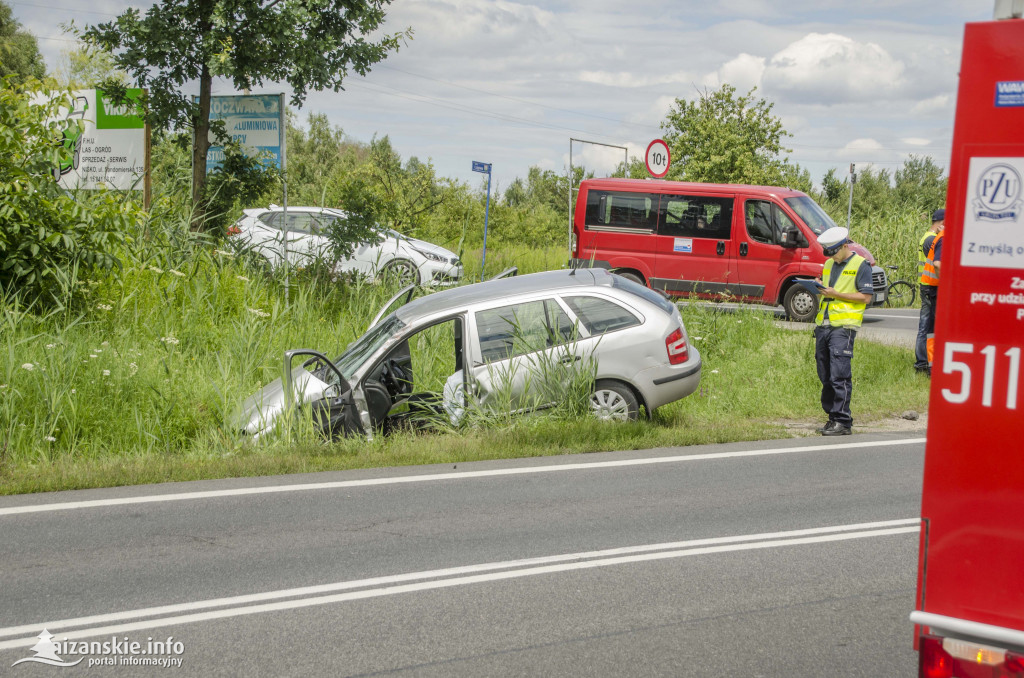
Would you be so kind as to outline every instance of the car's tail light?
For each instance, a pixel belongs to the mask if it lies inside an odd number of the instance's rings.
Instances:
[[[919,678],[1013,678],[1024,678],[1024,656],[996,648],[972,642],[930,635],[922,635],[919,644]]]
[[[237,226],[233,225],[227,229],[227,235],[232,236],[237,235],[241,233],[241,229]]]
[[[681,328],[678,328],[665,339],[667,353],[670,364],[680,364],[685,363],[688,359],[688,348],[686,338]]]

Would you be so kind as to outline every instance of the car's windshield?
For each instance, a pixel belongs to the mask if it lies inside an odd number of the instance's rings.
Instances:
[[[819,235],[830,228],[837,226],[829,216],[814,200],[807,196],[794,197],[786,198],[785,201],[801,218],[816,235]]]
[[[393,312],[345,349],[346,350],[334,363],[349,382],[356,371],[373,354],[406,326]]]

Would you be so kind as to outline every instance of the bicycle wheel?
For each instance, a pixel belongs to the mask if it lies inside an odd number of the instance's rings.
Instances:
[[[891,284],[888,291],[888,298],[885,305],[892,308],[907,308],[913,306],[916,299],[916,289],[911,283],[904,281],[896,281]]]

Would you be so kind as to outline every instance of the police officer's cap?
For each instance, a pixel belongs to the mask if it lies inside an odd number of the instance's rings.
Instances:
[[[847,228],[837,226],[828,229],[817,237],[817,241],[821,245],[826,256],[833,256],[845,243],[849,242],[848,236],[849,232]]]
[[[938,209],[933,213],[932,218],[932,222],[943,221],[945,216],[945,209]]]

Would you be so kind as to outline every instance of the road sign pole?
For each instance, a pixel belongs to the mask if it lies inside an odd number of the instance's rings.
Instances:
[[[492,167],[491,163],[485,163],[474,161],[472,164],[472,170],[476,172],[486,173],[488,177],[487,194],[485,212],[485,220],[483,238],[483,248],[482,255],[480,279],[483,280],[484,276],[486,256],[486,245],[489,215],[489,201],[491,185],[491,173]]]

